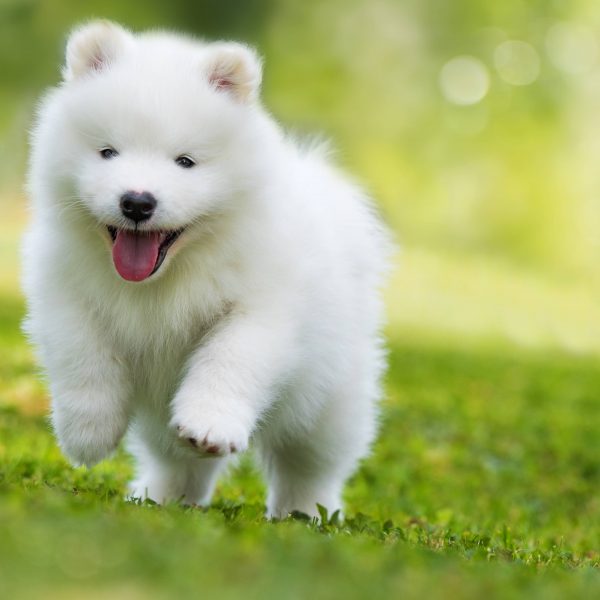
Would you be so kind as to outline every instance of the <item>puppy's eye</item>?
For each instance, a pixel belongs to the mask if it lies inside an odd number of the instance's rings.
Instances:
[[[113,148],[111,147],[104,147],[99,150],[99,153],[102,158],[108,160],[118,156],[118,152]]]
[[[181,155],[175,159],[175,163],[179,166],[183,168],[188,169],[192,167],[196,164],[189,156],[185,155]]]

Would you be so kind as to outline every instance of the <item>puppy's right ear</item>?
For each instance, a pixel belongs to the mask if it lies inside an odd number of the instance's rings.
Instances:
[[[74,30],[70,35],[67,43],[65,65],[63,69],[63,77],[65,81],[70,81],[92,71],[100,71],[106,68],[123,52],[132,39],[131,34],[119,25],[106,20],[100,20],[91,22]]]

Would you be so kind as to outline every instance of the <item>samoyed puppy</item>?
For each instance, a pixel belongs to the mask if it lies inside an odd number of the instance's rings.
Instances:
[[[133,34],[116,24],[99,20],[76,29],[68,39],[62,84],[45,94],[33,134],[29,177],[32,217],[24,246],[24,285],[29,307],[25,326],[47,373],[52,400],[52,423],[62,450],[74,464],[92,465],[111,454],[125,435],[138,465],[130,496],[203,505],[210,501],[217,476],[232,455],[244,451],[252,440],[269,483],[267,515],[282,518],[295,509],[315,516],[318,503],[333,511],[340,508],[343,485],[374,439],[384,357],[380,336],[382,305],[379,289],[388,254],[388,238],[363,191],[331,165],[323,149],[303,147],[285,135],[260,103],[261,61],[249,46],[228,42],[206,43],[166,32]]]

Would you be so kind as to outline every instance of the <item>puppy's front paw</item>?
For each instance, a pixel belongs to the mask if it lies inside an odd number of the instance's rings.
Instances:
[[[74,466],[84,465],[90,467],[107,457],[115,451],[125,431],[127,424],[127,419],[117,414],[114,419],[99,415],[88,416],[81,412],[77,413],[59,410],[55,407],[52,417],[53,425],[60,446],[63,452]]]
[[[249,429],[229,416],[211,414],[203,415],[198,414],[191,418],[181,418],[176,414],[172,421],[172,425],[175,429],[180,440],[188,446],[195,449],[200,454],[207,457],[224,456],[246,450],[248,446],[250,434]]]
[[[60,446],[63,452],[74,466],[80,466],[84,465],[90,467],[96,464],[114,452],[117,447],[122,435],[120,432],[103,432],[91,428],[74,431],[57,430],[57,435]]]

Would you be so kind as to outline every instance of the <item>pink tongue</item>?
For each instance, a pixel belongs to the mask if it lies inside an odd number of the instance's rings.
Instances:
[[[141,281],[150,276],[157,262],[161,240],[160,232],[140,233],[124,230],[119,230],[112,251],[114,264],[120,276],[129,281]]]

